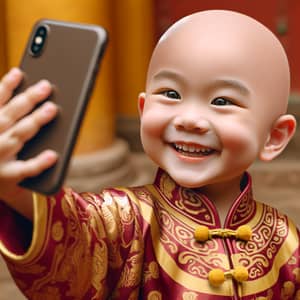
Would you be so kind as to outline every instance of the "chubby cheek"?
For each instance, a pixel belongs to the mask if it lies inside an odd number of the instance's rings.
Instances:
[[[151,110],[144,110],[143,114],[141,117],[141,128],[140,126],[141,139],[143,146],[144,150],[151,158],[157,162],[154,157],[159,150],[163,143],[163,139],[162,139],[166,125],[162,116],[159,112],[157,113]]]
[[[152,104],[150,105],[145,105],[145,107],[143,113],[141,117],[141,133],[142,137],[147,138],[161,139],[163,137],[165,129],[166,128],[169,121],[169,119],[168,112],[160,106],[156,104]]]
[[[219,130],[220,137],[222,145],[224,155],[229,156],[230,160],[230,163],[239,163],[243,162],[246,164],[250,165],[257,157],[262,145],[262,134],[259,130],[256,124],[251,120],[241,120],[238,122],[229,122],[221,128]]]

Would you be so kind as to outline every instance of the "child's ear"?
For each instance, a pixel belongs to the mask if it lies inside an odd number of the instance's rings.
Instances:
[[[273,125],[267,140],[263,148],[260,153],[259,158],[263,161],[270,161],[279,155],[285,148],[293,136],[295,132],[296,128],[296,121],[294,116],[286,114],[281,116],[277,119]]]
[[[139,115],[141,116],[143,112],[144,109],[144,105],[146,96],[145,92],[143,92],[139,94],[138,99],[138,105]]]

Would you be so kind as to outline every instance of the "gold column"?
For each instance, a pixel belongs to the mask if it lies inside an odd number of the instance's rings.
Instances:
[[[115,51],[115,69],[116,79],[117,131],[118,135],[128,140],[133,150],[140,150],[139,135],[139,121],[137,105],[137,98],[139,93],[144,91],[147,68],[154,42],[153,0],[128,0],[126,1],[118,1],[114,2],[114,15]]]
[[[31,28],[35,21],[41,18],[50,18],[87,23],[91,23],[103,25],[109,31],[111,31],[110,16],[110,1],[102,0],[54,0],[50,1],[46,0],[29,0],[25,1],[13,0],[6,0],[7,49],[9,66],[18,65],[23,50]],[[93,152],[110,146],[114,139],[114,110],[112,90],[112,50],[110,45],[106,52],[95,87],[80,134],[79,140],[77,144],[75,154],[81,154]]]
[[[5,2],[2,0],[0,0],[0,78],[2,77],[7,70],[6,60],[5,53]]]
[[[129,0],[125,1],[118,1],[114,2],[114,28],[116,44],[115,50],[116,56],[117,101],[117,113],[123,116],[136,117],[138,113],[137,106],[137,99],[138,93],[144,90],[145,86],[145,81],[148,63],[152,50],[154,41],[153,8],[153,0]]]

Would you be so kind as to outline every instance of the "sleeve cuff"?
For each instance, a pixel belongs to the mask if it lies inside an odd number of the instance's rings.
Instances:
[[[17,251],[14,251],[14,247],[9,240],[7,241],[0,240],[0,252],[8,259],[13,261],[17,263],[25,264],[35,259],[41,252],[45,243],[48,219],[48,215],[49,211],[48,206],[48,201],[51,201],[51,198],[47,199],[47,197],[41,194],[33,193],[33,207],[34,211],[32,239],[29,248],[22,254],[16,254]],[[15,228],[18,231],[18,235],[22,234],[22,228]],[[11,233],[13,234],[13,230]]]

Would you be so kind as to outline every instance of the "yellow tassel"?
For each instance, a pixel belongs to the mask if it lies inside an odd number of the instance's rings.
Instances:
[[[225,276],[224,272],[220,269],[213,269],[209,272],[208,277],[208,279],[211,285],[216,287],[221,285],[225,280]]]

